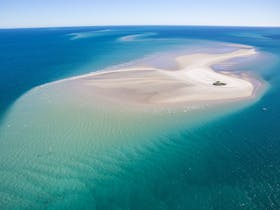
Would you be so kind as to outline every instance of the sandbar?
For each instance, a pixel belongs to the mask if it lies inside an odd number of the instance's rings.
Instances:
[[[170,70],[146,66],[139,66],[110,70],[96,72],[83,76],[74,79],[76,83],[81,84],[85,90],[99,96],[105,100],[109,100],[111,102],[137,104],[147,105],[152,104],[182,104],[186,105],[195,103],[208,102],[221,102],[231,100],[237,100],[254,97],[256,88],[251,78],[245,74],[238,74],[214,71],[213,66],[231,59],[255,55],[258,52],[252,47],[243,47],[232,52],[215,54],[203,53],[190,54],[177,57],[175,58],[178,68],[174,70]],[[216,81],[226,85],[214,85]]]

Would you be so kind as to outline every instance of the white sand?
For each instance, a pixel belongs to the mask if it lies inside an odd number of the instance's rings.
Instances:
[[[208,101],[213,102],[218,101],[220,102],[230,100],[248,98],[254,96],[254,84],[245,76],[220,73],[213,70],[212,66],[230,59],[257,54],[254,48],[244,47],[231,53],[215,54],[195,54],[187,55],[176,58],[178,65],[178,70],[168,70],[149,67],[138,67],[108,71],[96,72],[83,77],[77,78],[87,89],[104,98],[113,101],[124,102],[128,102],[140,104],[171,104],[182,103],[187,104],[195,102],[201,102]],[[217,81],[220,81],[227,84],[224,86],[216,86],[212,84]]]

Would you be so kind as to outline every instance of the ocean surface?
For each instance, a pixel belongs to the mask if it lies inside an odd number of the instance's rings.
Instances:
[[[208,27],[177,27],[165,26],[111,27],[98,27],[46,28],[34,29],[0,29],[0,209],[169,209],[227,209],[280,209],[280,38],[280,28]],[[234,104],[223,108],[177,113],[156,112],[152,114],[130,112],[124,107],[115,111],[106,109],[96,101],[87,101],[72,92],[62,83],[50,83],[55,81],[104,69],[146,62],[172,68],[172,64],[168,60],[168,55],[180,52],[224,52],[235,48],[227,43],[250,45],[258,49],[259,55],[251,58],[239,59],[229,65],[218,65],[214,67],[218,70],[245,72],[263,80],[267,87],[263,94],[257,100],[243,104]],[[159,53],[166,53],[164,60],[155,59]]]

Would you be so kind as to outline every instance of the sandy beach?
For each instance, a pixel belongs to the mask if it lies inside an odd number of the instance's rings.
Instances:
[[[211,54],[190,54],[182,56],[176,58],[176,62],[178,67],[176,70],[169,70],[150,67],[134,67],[96,72],[91,74],[71,79],[73,81],[81,87],[83,92],[90,92],[95,95],[102,97],[103,99],[118,103],[128,103],[145,105],[154,104],[182,104],[186,105],[201,102],[221,102],[231,100],[238,100],[253,97],[255,88],[254,84],[247,75],[237,75],[230,73],[220,72],[214,71],[212,66],[235,58],[250,56],[257,53],[255,49],[250,47],[243,47],[235,51],[229,53]]]

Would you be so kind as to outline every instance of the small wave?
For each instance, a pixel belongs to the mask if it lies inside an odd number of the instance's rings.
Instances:
[[[147,38],[148,37],[157,35],[157,33],[153,33],[152,32],[148,33],[136,34],[131,35],[127,35],[119,38],[118,40],[121,41],[129,42],[130,41],[139,41],[144,38]]]
[[[86,38],[94,37],[106,34],[108,32],[114,31],[111,29],[103,29],[105,30],[91,31],[84,32],[72,33],[66,35],[70,36],[70,39],[73,40],[81,39]]]

